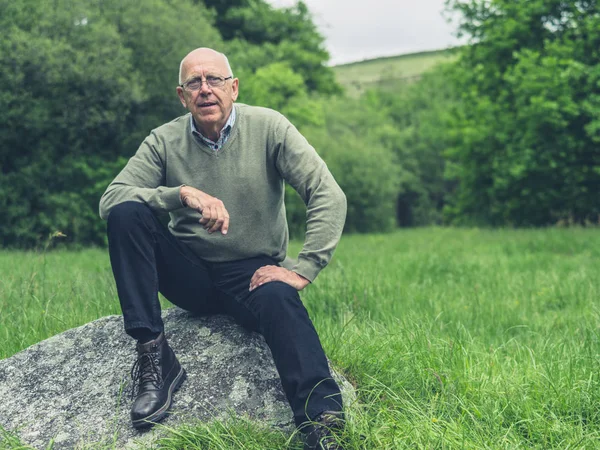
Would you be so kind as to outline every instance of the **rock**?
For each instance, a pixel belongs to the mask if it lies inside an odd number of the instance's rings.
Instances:
[[[146,448],[165,431],[158,426],[148,431],[135,431],[130,424],[130,369],[136,357],[134,343],[123,331],[122,316],[108,316],[50,338],[0,362],[0,426],[18,435],[22,442],[37,448],[45,448],[53,438],[55,449],[83,447],[90,444],[110,444],[112,448]],[[172,413],[161,423],[169,427],[195,420],[205,421],[225,417],[233,411],[279,428],[293,430],[292,412],[286,400],[269,349],[261,335],[243,329],[226,316],[195,317],[177,307],[163,312],[167,339],[187,372],[188,378],[175,396]],[[351,385],[337,374],[333,372],[342,389],[345,403],[349,404],[354,396]]]

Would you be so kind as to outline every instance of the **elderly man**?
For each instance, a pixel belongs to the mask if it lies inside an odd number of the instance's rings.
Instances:
[[[132,370],[137,393],[131,412],[133,427],[148,426],[162,419],[171,405],[173,393],[185,379],[185,372],[164,337],[158,293],[182,308],[200,314],[224,313],[230,315],[240,324],[263,335],[270,348],[297,426],[310,421],[312,425],[304,427],[306,448],[337,448],[328,432],[342,423],[342,402],[338,385],[332,380],[318,336],[298,294],[328,263],[340,238],[346,214],[345,196],[316,152],[288,120],[273,110],[234,103],[238,96],[239,81],[233,75],[226,56],[205,47],[190,52],[181,62],[177,95],[189,113],[153,130],[121,172],[108,187],[100,202],[100,216],[108,221],[109,252],[124,319],[125,331],[137,341],[138,358]],[[284,203],[284,182],[288,183],[300,194],[307,206],[307,229],[305,242],[296,264],[285,269],[288,234]],[[170,213],[168,230],[156,217],[161,213]]]

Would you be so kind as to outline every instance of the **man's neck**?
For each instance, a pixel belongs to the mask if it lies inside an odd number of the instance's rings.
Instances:
[[[194,119],[194,123],[197,130],[199,132],[205,137],[213,141],[213,142],[217,142],[220,137],[222,131],[225,126],[231,115],[232,111],[231,110],[222,123],[217,123],[212,126],[205,128],[201,127]]]
[[[217,142],[220,136],[221,131],[224,126],[226,122],[220,124],[216,124],[208,129],[198,125],[194,118],[194,123],[197,130],[200,133],[205,137],[213,141],[213,142]]]

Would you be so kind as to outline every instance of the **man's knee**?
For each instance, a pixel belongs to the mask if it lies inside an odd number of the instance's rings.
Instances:
[[[288,284],[284,282],[280,281],[272,281],[264,284],[258,288],[257,287],[256,293],[262,296],[270,298],[292,298],[294,299],[299,298],[298,292],[295,288]]]
[[[296,314],[300,311],[305,311],[297,290],[288,284],[280,281],[271,281],[257,288],[255,292],[249,297],[250,308],[263,319],[273,319],[280,318],[287,314]]]
[[[152,217],[153,213],[147,205],[140,202],[128,201],[116,205],[112,208],[107,220],[107,227],[109,234],[112,232],[117,232],[139,224],[140,220],[143,221],[147,220]]]

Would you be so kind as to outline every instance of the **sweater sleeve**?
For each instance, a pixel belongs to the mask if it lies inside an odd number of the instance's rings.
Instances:
[[[136,153],[108,187],[101,198],[99,208],[100,217],[106,220],[112,208],[121,203],[128,201],[133,201],[145,203],[153,210],[159,213],[169,212],[183,207],[180,197],[180,190],[181,186],[169,187],[164,186],[165,182],[165,149],[153,132],[143,142]]]
[[[315,150],[293,125],[283,117],[279,129],[281,146],[276,161],[277,167],[282,176],[300,195],[307,207],[307,224],[305,241],[297,263],[292,269],[312,282],[323,268],[328,264],[339,241],[343,230],[346,216],[346,198],[343,192],[336,182],[325,163],[319,156]]]

